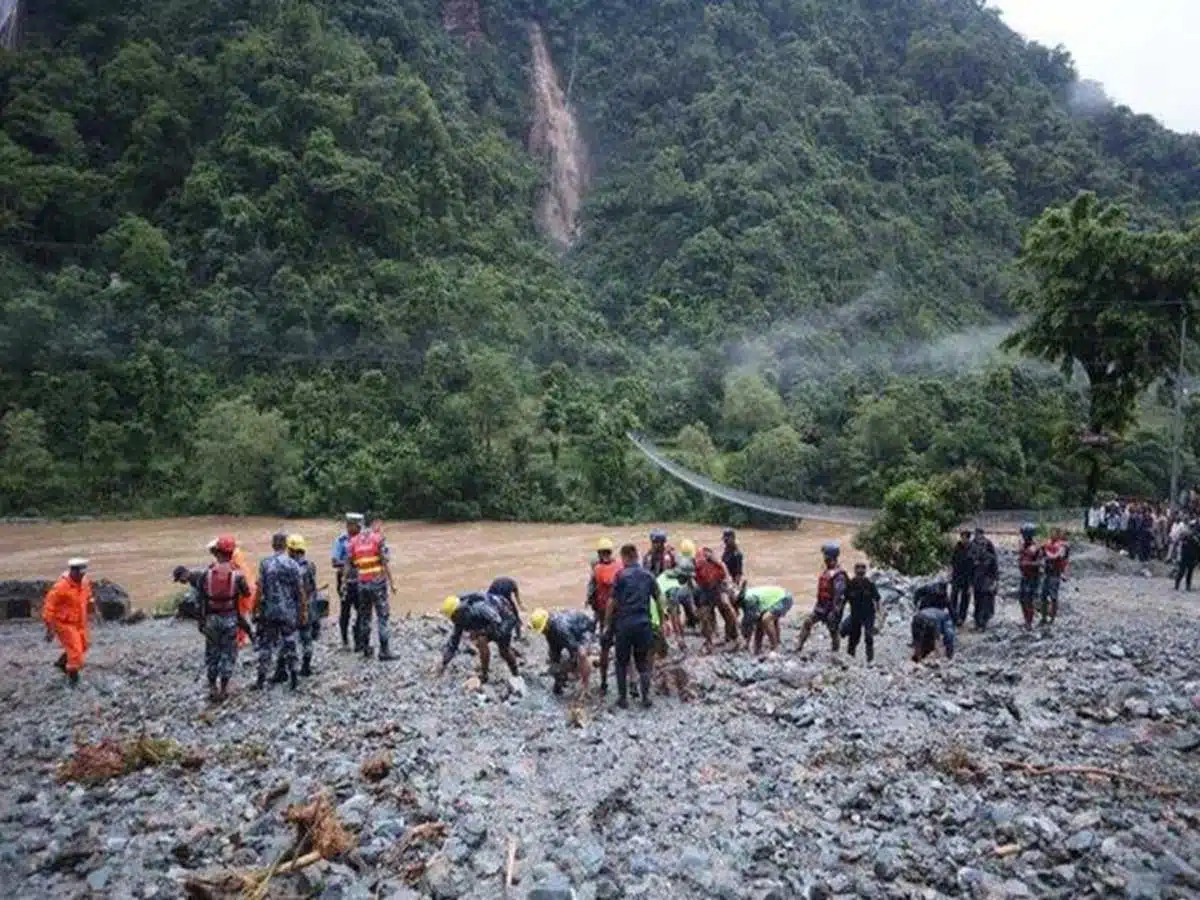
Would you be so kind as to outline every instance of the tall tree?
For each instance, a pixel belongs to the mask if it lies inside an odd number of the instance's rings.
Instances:
[[[1090,390],[1088,423],[1092,432],[1122,434],[1135,420],[1137,398],[1155,381],[1170,374],[1179,363],[1180,329],[1184,318],[1192,312],[1200,287],[1197,234],[1171,231],[1149,232],[1131,229],[1126,211],[1118,205],[1103,205],[1090,193],[1081,193],[1070,204],[1049,209],[1029,228],[1018,260],[1028,279],[1016,292],[1017,303],[1032,315],[1029,321],[1005,341],[1005,346],[1060,366],[1069,380],[1077,364],[1086,373]],[[1098,485],[1102,456],[1093,453],[1087,493],[1094,495]]]

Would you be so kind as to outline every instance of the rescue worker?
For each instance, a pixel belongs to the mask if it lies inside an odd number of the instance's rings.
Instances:
[[[972,566],[970,552],[971,531],[964,530],[959,533],[959,539],[954,546],[951,559],[951,609],[956,625],[961,626],[966,620],[970,609],[972,576]]]
[[[255,619],[258,642],[257,650],[258,664],[257,678],[254,688],[259,691],[264,687],[273,656],[276,657],[275,682],[289,681],[292,690],[298,688],[298,671],[296,663],[296,629],[307,625],[308,597],[305,591],[303,573],[298,563],[287,554],[287,534],[280,532],[272,536],[272,555],[262,560],[259,567],[258,588],[255,605]]]
[[[233,566],[241,572],[250,590],[250,595],[239,598],[238,615],[245,623],[252,617],[254,602],[257,586],[254,569],[249,563],[243,548],[239,545],[235,549],[230,561]],[[235,644],[240,648],[251,641],[251,632],[247,629],[238,628]],[[218,538],[214,538],[207,546],[208,552],[216,559],[216,547]]]
[[[947,582],[944,577],[939,576],[918,586],[915,590],[913,596],[914,605],[917,610],[929,608],[950,610],[950,601]]]
[[[864,645],[867,664],[872,663],[874,658],[874,639],[877,621],[882,618],[880,607],[880,594],[876,585],[867,577],[867,567],[865,563],[859,562],[854,565],[854,575],[846,584],[845,599],[850,611],[849,626],[847,630],[848,644],[848,652],[851,657],[855,656],[860,639]]]
[[[976,527],[969,552],[971,561],[972,579],[972,591],[974,603],[974,622],[978,630],[985,630],[994,613],[995,597],[998,579],[998,559],[995,546],[986,536],[982,527]]]
[[[1042,569],[1042,547],[1035,542],[1036,525],[1026,522],[1020,527],[1021,543],[1018,553],[1018,565],[1020,576],[1018,597],[1026,631],[1032,628]]]
[[[546,638],[550,663],[554,678],[553,694],[561,695],[570,674],[578,674],[582,692],[587,690],[591,672],[590,660],[586,651],[597,627],[593,618],[581,610],[562,611],[549,614],[543,609],[537,609],[531,614],[530,623],[532,629]],[[567,658],[563,662],[564,652]]]
[[[315,606],[318,591],[317,584],[317,571],[315,563],[306,558],[307,543],[301,535],[289,535],[286,542],[288,554],[301,569],[303,586],[309,603],[307,622],[297,629],[301,648],[301,665],[299,673],[301,677],[308,677],[312,675],[313,644],[319,639],[320,619]]]
[[[1044,574],[1041,595],[1041,625],[1051,624],[1056,620],[1060,587],[1068,566],[1070,549],[1062,529],[1053,529],[1050,539],[1043,546]]]
[[[504,575],[493,580],[486,590],[487,594],[504,598],[510,603],[513,612],[517,619],[517,624],[515,630],[515,637],[520,640],[521,634],[521,615],[524,611],[520,598],[519,586],[515,579]]]
[[[656,580],[663,598],[666,615],[664,622],[664,630],[677,636],[682,639],[684,635],[684,622],[682,611],[686,608],[694,608],[692,598],[692,568],[687,564],[691,561],[685,559],[684,563],[657,576]]]
[[[388,589],[395,591],[395,585],[389,566],[390,551],[380,529],[374,527],[364,532],[361,528],[352,534],[348,543],[347,579],[356,585],[358,610],[355,625],[355,649],[369,659],[373,654],[370,634],[372,613],[376,616],[379,645],[378,660],[391,661],[395,659],[390,650],[390,636],[389,623],[390,615]]]
[[[511,643],[516,626],[516,616],[509,603],[502,598],[478,592],[462,595],[450,595],[445,598],[440,611],[455,627],[445,647],[437,674],[441,676],[457,652],[464,634],[470,635],[479,655],[480,679],[484,684],[488,681],[490,665],[490,643],[494,642],[513,676],[519,675],[517,661]]]
[[[716,618],[718,611],[724,623],[725,634],[723,643],[732,643],[735,651],[738,647],[739,632],[736,612],[733,606],[729,575],[724,565],[710,548],[704,547],[697,556],[694,580],[696,586],[695,599],[704,645],[704,652],[710,652],[713,648],[713,637],[716,627]]]
[[[819,623],[824,624],[830,632],[833,652],[837,653],[840,646],[840,625],[845,599],[845,593],[848,580],[846,573],[839,565],[840,545],[836,542],[829,542],[822,546],[822,553],[824,560],[824,569],[818,579],[816,604],[802,626],[796,651],[801,653],[814,626]]]
[[[746,589],[744,555],[737,543],[735,529],[727,528],[722,532],[723,551],[721,560],[729,575],[732,596],[740,603],[743,594]]]
[[[653,669],[652,652],[662,620],[662,597],[654,576],[640,566],[637,547],[628,543],[621,548],[622,569],[617,578],[605,620],[605,631],[613,636],[616,652],[617,706],[623,709],[628,709],[628,669],[632,658],[639,676],[639,690],[642,706],[648,709],[652,704],[650,691]]]
[[[696,548],[692,540],[684,538],[679,547],[679,567],[689,569],[694,576]],[[694,629],[699,626],[699,617],[695,605],[695,592],[693,583],[692,602],[689,606],[685,606],[684,610],[686,617],[686,627]]]
[[[780,645],[780,621],[794,605],[794,598],[785,588],[776,586],[759,586],[745,590],[740,603],[742,614],[741,629],[742,635],[748,645],[752,634],[754,653],[761,655],[764,635],[766,637],[769,651],[774,652],[778,650]]]
[[[593,562],[587,590],[587,604],[592,610],[597,629],[600,634],[600,656],[599,663],[601,674],[600,692],[604,694],[607,690],[607,676],[609,659],[613,642],[612,635],[603,628],[616,579],[621,569],[621,562],[613,557],[614,544],[610,538],[601,538],[596,545],[597,560]]]
[[[210,702],[221,702],[228,698],[228,688],[236,663],[238,633],[253,634],[241,611],[245,598],[254,598],[244,573],[231,561],[237,546],[235,538],[225,534],[214,541],[212,552],[214,560],[206,569],[190,570],[180,565],[174,570],[173,581],[187,584],[195,590],[199,605],[198,626],[205,639],[205,663]]]
[[[676,568],[678,561],[674,548],[667,544],[668,533],[660,529],[654,529],[649,534],[651,546],[642,559],[642,567],[648,571],[657,578],[666,571]]]
[[[1197,523],[1193,521],[1189,523],[1181,538],[1179,550],[1179,560],[1174,579],[1174,589],[1178,591],[1182,582],[1186,584],[1186,590],[1190,592],[1192,588],[1193,573],[1200,561],[1200,537],[1197,533]]]
[[[76,686],[90,644],[89,617],[99,620],[91,580],[87,577],[88,562],[87,558],[72,558],[67,562],[68,568],[49,589],[43,601],[42,616],[46,631],[46,643],[56,639],[63,651],[54,665],[65,672],[69,685]]]
[[[337,593],[339,600],[339,626],[343,650],[350,649],[349,634],[354,633],[356,640],[355,651],[360,652],[357,642],[358,629],[357,620],[359,613],[357,606],[358,598],[357,583],[350,580],[346,564],[349,556],[349,543],[352,537],[361,531],[364,519],[362,514],[349,512],[344,515],[345,529],[334,541],[331,552],[331,563],[335,572]],[[355,617],[354,629],[351,633],[351,616],[352,610]]]
[[[955,631],[951,614],[947,609],[931,606],[917,611],[912,620],[912,630],[913,662],[918,663],[935,650],[938,637],[942,638],[947,659],[953,659],[955,644]]]

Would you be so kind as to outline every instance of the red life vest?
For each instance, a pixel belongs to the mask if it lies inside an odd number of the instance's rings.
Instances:
[[[728,573],[723,563],[715,560],[710,560],[702,553],[697,556],[695,563],[695,580],[697,585],[702,588],[709,589],[715,588],[728,580]]]
[[[831,607],[837,599],[835,589],[836,583],[839,577],[845,579],[845,572],[839,567],[825,569],[819,576],[817,590],[817,605],[821,607]]]
[[[1021,575],[1028,578],[1036,577],[1040,571],[1041,549],[1036,543],[1032,542],[1020,548],[1018,559],[1018,565]]]
[[[1047,574],[1061,576],[1067,568],[1069,553],[1069,548],[1065,541],[1051,539],[1045,544],[1043,549]]]
[[[611,559],[607,562],[596,562],[593,566],[593,575],[595,586],[594,607],[601,612],[606,610],[611,598],[616,578],[624,566],[617,559]]]
[[[382,580],[385,576],[383,568],[382,551],[384,540],[382,534],[372,531],[362,531],[350,539],[348,549],[349,560],[357,573],[358,581],[368,583]]]
[[[238,590],[237,581],[239,570],[229,562],[211,564],[206,574],[204,590],[208,614],[227,615],[237,611]]]

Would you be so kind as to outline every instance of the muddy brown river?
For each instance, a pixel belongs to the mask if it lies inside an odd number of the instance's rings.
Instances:
[[[588,575],[588,562],[597,539],[607,535],[618,545],[629,540],[646,549],[649,526],[607,528],[596,525],[481,523],[444,525],[418,522],[385,523],[384,532],[392,549],[393,569],[399,589],[392,599],[392,609],[399,613],[434,611],[446,595],[485,588],[494,576],[510,575],[519,581],[525,608],[576,606],[582,604]],[[93,576],[108,578],[127,588],[136,607],[148,609],[175,591],[169,577],[175,564],[198,566],[207,561],[206,544],[219,533],[233,533],[252,560],[269,553],[270,534],[279,529],[304,535],[309,543],[309,553],[318,566],[319,585],[332,580],[328,554],[341,523],[325,520],[188,518],[159,520],[18,524],[0,524],[0,578],[53,578],[62,571],[69,556],[89,556]],[[802,605],[811,594],[820,565],[820,545],[831,538],[841,541],[846,565],[860,557],[850,545],[852,530],[844,526],[805,521],[797,531],[742,531],[739,536],[747,561],[747,574],[752,584],[776,583],[794,590]],[[714,526],[676,523],[666,526],[676,547],[687,536],[699,546],[720,544],[720,529]]]

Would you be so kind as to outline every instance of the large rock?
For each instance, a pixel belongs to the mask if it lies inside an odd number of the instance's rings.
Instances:
[[[40,579],[0,580],[0,619],[22,619],[40,616],[43,598],[53,584],[52,580]],[[103,619],[107,621],[120,621],[129,614],[131,607],[129,595],[121,586],[105,579],[94,580],[94,592],[97,605]]]

